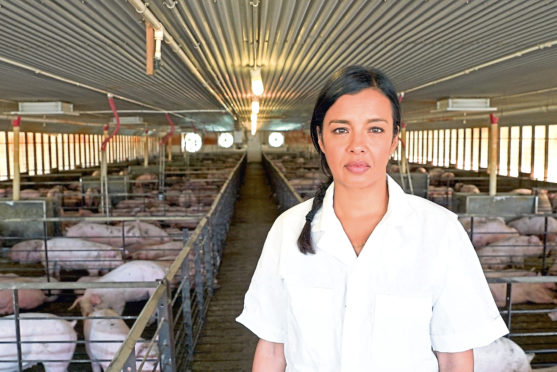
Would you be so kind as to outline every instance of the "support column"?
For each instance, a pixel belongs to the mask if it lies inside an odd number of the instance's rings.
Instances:
[[[13,167],[14,171],[13,180],[13,200],[17,202],[20,198],[20,160],[19,149],[20,129],[20,125],[21,117],[18,116],[16,120],[12,121],[13,129],[13,141],[14,145],[13,158]]]
[[[496,193],[497,187],[497,173],[498,151],[498,139],[499,135],[498,128],[498,122],[499,118],[492,114],[490,114],[490,134],[489,138],[490,142],[489,163],[488,167],[489,171],[489,195],[493,197]]]
[[[400,142],[401,140],[401,172],[402,174],[406,174],[407,161],[406,146],[407,142],[406,139],[406,135],[407,131],[405,123],[401,123]]]
[[[148,141],[148,137],[147,135],[148,131],[146,129],[143,137],[144,147],[143,153],[144,157],[144,167],[146,168],[148,167],[149,157]]]

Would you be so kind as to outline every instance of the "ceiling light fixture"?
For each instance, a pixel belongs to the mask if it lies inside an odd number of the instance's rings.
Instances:
[[[251,116],[251,134],[252,136],[255,135],[257,128],[257,115],[256,113],[252,113]]]
[[[260,108],[259,103],[257,99],[254,99],[251,105],[252,113],[258,114]]]
[[[255,68],[250,69],[251,82],[251,86],[252,92],[255,96],[261,96],[264,90],[264,88],[261,75],[261,71],[259,67],[255,67]]]

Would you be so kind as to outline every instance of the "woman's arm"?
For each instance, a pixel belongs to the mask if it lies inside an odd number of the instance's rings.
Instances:
[[[437,357],[439,366],[439,372],[473,372],[474,368],[473,351],[472,349],[466,351],[453,353],[433,351]]]
[[[255,352],[252,370],[252,372],[285,372],[286,363],[284,355],[284,344],[280,343],[275,343],[260,339],[257,345]]]

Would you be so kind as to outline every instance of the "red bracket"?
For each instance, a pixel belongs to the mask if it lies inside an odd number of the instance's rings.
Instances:
[[[12,120],[12,126],[15,127],[19,127],[20,125],[21,120],[21,116],[16,116],[18,117],[14,120]]]
[[[112,137],[118,133],[120,125],[119,117],[116,109],[113,97],[109,94],[108,97],[109,104],[116,119],[116,127],[114,131],[102,142],[101,147],[101,151],[105,151],[107,143],[112,139]],[[109,125],[105,125],[105,128],[108,129],[107,126]]]
[[[498,124],[499,119],[500,118],[496,116],[492,113],[489,114],[491,124],[494,125],[494,124]]]
[[[166,144],[175,132],[175,126],[174,124],[167,113],[166,112],[165,116],[171,127],[171,130],[161,139],[160,144],[162,145]]]

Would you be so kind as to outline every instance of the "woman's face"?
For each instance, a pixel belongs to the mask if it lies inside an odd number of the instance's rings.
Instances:
[[[335,183],[350,188],[363,188],[370,187],[378,181],[384,182],[387,162],[398,144],[398,135],[393,138],[393,129],[392,108],[389,100],[381,91],[371,88],[367,88],[355,94],[347,94],[340,97],[327,111],[323,122],[321,135],[319,137],[319,146],[325,155]]]

